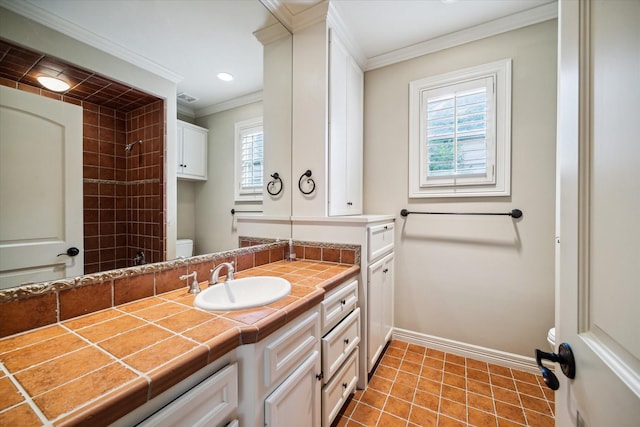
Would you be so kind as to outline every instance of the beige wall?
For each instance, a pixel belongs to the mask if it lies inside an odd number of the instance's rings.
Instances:
[[[395,272],[395,324],[398,328],[531,357],[535,348],[546,348],[546,333],[554,321],[555,137],[556,115],[556,67],[557,21],[553,20],[367,72],[365,76],[365,147],[364,203],[366,213],[393,213],[397,214]],[[512,195],[508,197],[450,199],[408,199],[408,85],[411,80],[512,57]],[[411,210],[505,212],[517,207],[525,213],[519,222],[507,217],[413,215],[404,220],[398,213],[404,208]]]
[[[193,181],[177,180],[177,235],[178,239],[190,239],[195,240],[196,236],[195,229],[196,210],[195,201],[195,189],[196,185]]]
[[[236,205],[234,201],[234,135],[236,122],[262,116],[263,106],[261,101],[202,117],[196,118],[196,125],[209,129],[208,140],[208,180],[204,182],[187,183],[193,186],[194,195],[195,255],[220,251],[238,247],[236,222],[230,212],[232,208],[242,210],[255,208],[255,204]],[[186,213],[189,208],[183,204],[180,211]],[[186,230],[182,226],[178,226],[180,230]]]

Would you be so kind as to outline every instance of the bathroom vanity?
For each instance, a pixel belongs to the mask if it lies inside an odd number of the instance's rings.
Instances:
[[[3,420],[30,424],[79,425],[87,424],[142,425],[231,425],[261,425],[276,426],[298,425],[299,419],[291,416],[297,411],[309,418],[307,425],[329,425],[357,382],[357,373],[360,313],[357,307],[358,265],[299,260],[294,262],[278,261],[241,271],[237,276],[270,275],[287,277],[293,287],[290,295],[268,306],[229,312],[204,312],[193,307],[194,295],[186,294],[186,287],[152,296],[1,339],[0,356],[6,376],[0,378],[1,391],[16,400],[0,411]],[[87,352],[84,362],[73,369],[67,363]],[[175,280],[171,274],[156,273],[158,279]],[[49,390],[44,383],[58,384]]]

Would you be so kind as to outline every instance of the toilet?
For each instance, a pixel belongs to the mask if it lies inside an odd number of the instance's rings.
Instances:
[[[176,258],[187,258],[193,256],[193,240],[189,239],[178,239],[176,242]]]
[[[547,337],[547,341],[548,341],[552,352],[555,352],[555,327],[549,329]]]

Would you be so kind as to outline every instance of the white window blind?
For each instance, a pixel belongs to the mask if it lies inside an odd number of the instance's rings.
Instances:
[[[421,185],[440,185],[444,183],[453,184],[462,180],[468,185],[483,184],[493,180],[493,169],[495,154],[493,139],[495,124],[493,109],[494,90],[493,77],[471,81],[424,91],[423,95],[422,106],[426,135],[422,138],[424,166],[421,175]]]
[[[249,193],[262,192],[263,180],[263,168],[264,152],[262,127],[256,127],[254,128],[244,129],[241,133],[241,153],[242,159],[240,189],[241,193]]]
[[[510,195],[510,144],[511,60],[507,59],[410,82],[409,155],[409,197],[465,197]]]
[[[263,186],[264,158],[264,139],[262,121],[261,117],[250,120],[236,123],[236,180],[236,189],[235,196],[236,200],[257,200],[262,198]]]

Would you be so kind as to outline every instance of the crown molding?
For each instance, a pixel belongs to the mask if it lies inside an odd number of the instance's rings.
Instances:
[[[291,32],[293,32],[293,16],[290,11],[286,7],[280,0],[259,0],[260,3],[273,15],[278,19],[284,27]]]
[[[303,29],[311,26],[315,24],[326,20],[329,7],[329,0],[323,0],[298,13],[292,13],[283,0],[259,0],[292,34]]]
[[[260,101],[263,99],[263,91],[258,91],[234,99],[210,106],[199,109],[195,111],[194,117],[203,117],[212,114],[238,107]]]
[[[182,76],[152,61],[96,34],[82,28],[56,15],[50,13],[26,1],[12,2],[5,0],[0,0],[0,5],[16,13],[83,43],[112,55],[117,58],[132,64],[168,80],[174,83],[177,83],[183,80]]]
[[[554,2],[521,12],[486,23],[429,40],[391,52],[373,57],[368,59],[364,67],[364,71],[369,71],[428,54],[481,39],[557,18],[558,14],[557,2]]]
[[[285,27],[279,23],[274,24],[269,26],[253,32],[254,37],[264,46],[291,35]]]
[[[363,51],[342,19],[333,2],[330,2],[327,17],[327,22],[332,31],[335,31],[341,41],[352,56],[361,69],[367,64],[367,59]]]
[[[177,112],[192,118],[196,118],[196,115],[195,110],[179,103],[177,103]]]

